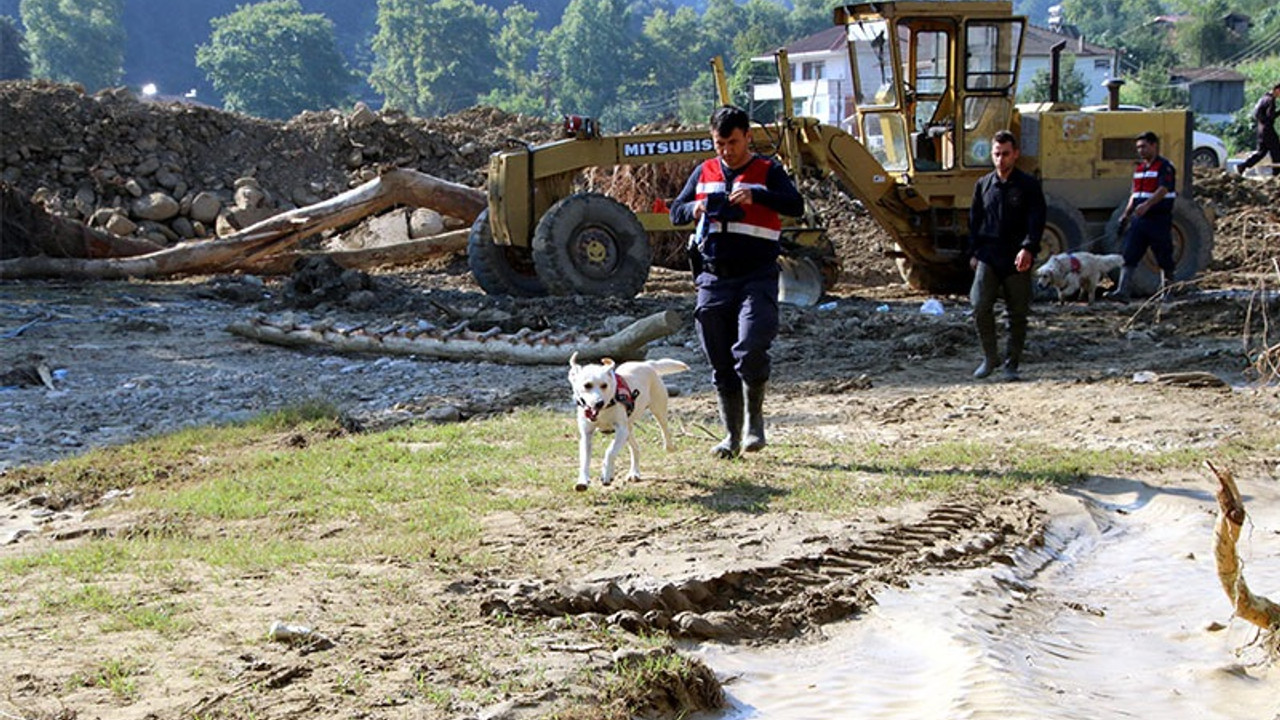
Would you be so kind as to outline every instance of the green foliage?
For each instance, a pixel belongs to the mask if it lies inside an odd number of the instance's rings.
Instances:
[[[1082,105],[1089,89],[1086,79],[1076,68],[1076,58],[1069,54],[1063,56],[1060,71],[1059,102]],[[1030,85],[1021,93],[1020,102],[1047,102],[1050,97],[1050,72],[1046,69],[1040,69],[1035,74]]]
[[[29,78],[31,71],[29,54],[27,50],[25,40],[14,19],[8,16],[0,16],[0,80]]]
[[[627,30],[632,15],[623,0],[571,0],[565,11],[561,22],[549,35],[543,49],[542,64],[549,72],[557,111],[561,113],[576,113],[598,117],[606,128],[617,130],[628,121],[622,117],[606,118],[605,113],[619,98],[619,86],[628,80],[627,69],[635,67],[638,54],[635,41]]]
[[[1199,67],[1212,65],[1230,57],[1236,50],[1235,44],[1240,40],[1228,30],[1222,19],[1231,9],[1225,0],[1206,0],[1192,7],[1190,17],[1178,23],[1175,38],[1181,62],[1188,65]]]
[[[23,26],[27,29],[26,40],[31,62],[31,76],[63,82],[79,83],[91,90],[117,85],[123,73],[123,51],[125,44],[125,34],[121,20],[124,0],[22,0],[20,10]]]
[[[788,24],[791,38],[795,39],[802,38],[821,31],[832,26],[834,4],[828,0],[793,0],[792,5],[793,9],[788,19]]]
[[[507,111],[525,114],[538,114],[546,111],[545,88],[538,80],[537,65],[538,50],[544,42],[545,33],[534,28],[539,14],[517,4],[508,7],[503,13],[503,21],[496,45],[497,65],[495,70],[496,86],[482,100],[484,104],[498,107]]]
[[[343,105],[349,97],[348,90],[355,78],[345,65],[336,43],[333,24],[320,14],[304,14],[298,0],[274,0],[242,7],[234,12],[211,21],[213,31],[208,44],[197,47],[196,62],[223,98],[226,109],[269,118],[288,118],[304,110],[317,110]]]
[[[385,96],[387,105],[420,115],[433,115],[449,113],[472,105],[494,86],[494,74],[499,61],[494,45],[493,34],[498,25],[497,12],[468,0],[378,0],[378,31],[373,40],[375,62],[369,83]]]
[[[1169,68],[1155,65],[1148,65],[1138,72],[1131,88],[1127,88],[1134,103],[1155,108],[1184,108],[1189,106],[1190,100],[1188,89],[1171,85]]]
[[[1232,121],[1222,128],[1221,135],[1233,151],[1246,150],[1253,150],[1256,146],[1255,124],[1252,117],[1253,109],[1258,99],[1272,88],[1280,79],[1280,56],[1274,56],[1239,65],[1236,69],[1246,76],[1245,93],[1246,103],[1235,115]]]

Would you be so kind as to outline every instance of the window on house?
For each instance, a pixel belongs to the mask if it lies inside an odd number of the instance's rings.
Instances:
[[[817,62],[805,62],[802,66],[802,80],[819,80],[823,78],[824,66],[823,62],[819,61]]]
[[[1102,58],[1094,60],[1094,70],[1109,70],[1111,63],[1109,59]]]

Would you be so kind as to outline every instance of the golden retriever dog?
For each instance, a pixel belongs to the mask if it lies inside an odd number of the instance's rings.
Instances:
[[[1108,254],[1102,255],[1084,252],[1054,254],[1036,271],[1037,283],[1043,289],[1056,289],[1059,303],[1077,293],[1086,304],[1091,303],[1103,277],[1123,266],[1123,256],[1119,254]]]
[[[670,359],[625,362],[616,366],[612,359],[606,358],[599,363],[579,365],[576,351],[570,358],[568,375],[577,409],[580,465],[575,490],[584,491],[589,487],[592,439],[596,431],[615,433],[606,451],[601,474],[601,484],[607,486],[612,483],[616,458],[624,444],[628,446],[630,454],[629,480],[639,479],[638,446],[633,430],[635,420],[647,410],[657,419],[665,450],[672,449],[667,423],[668,392],[661,376],[687,371],[689,367],[681,361]]]

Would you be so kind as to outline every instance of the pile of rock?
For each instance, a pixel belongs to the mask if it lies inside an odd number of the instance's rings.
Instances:
[[[352,112],[306,112],[285,123],[263,120],[199,105],[142,101],[123,87],[88,95],[78,87],[44,82],[0,81],[0,179],[52,212],[125,236],[145,237],[162,244],[226,234],[281,211],[313,204],[373,178],[388,167],[405,167],[475,187],[482,185],[488,155],[514,137],[537,143],[554,136],[556,130],[542,121],[479,107],[447,118],[419,119],[394,111],[374,111],[360,104]]]

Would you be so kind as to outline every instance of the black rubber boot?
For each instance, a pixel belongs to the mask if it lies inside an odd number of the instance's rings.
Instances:
[[[744,452],[755,452],[763,449],[766,445],[763,405],[765,395],[766,383],[761,383],[746,386],[746,400],[747,426],[745,440],[743,447]]]
[[[741,438],[744,416],[744,402],[741,386],[736,386],[729,390],[718,391],[718,399],[721,418],[727,432],[726,438],[712,448],[713,454],[723,459],[732,459],[738,457],[741,452]]]
[[[983,326],[979,328],[979,337],[983,352],[984,358],[982,362],[973,372],[973,378],[980,379],[988,377],[996,368],[999,364],[998,344],[995,334],[994,322],[990,328]]]
[[[1016,381],[1020,379],[1019,369],[1025,343],[1027,329],[1025,324],[1011,323],[1010,328],[1010,336],[1007,357],[1002,367],[1004,380],[1008,382]]]
[[[1124,302],[1129,300],[1129,285],[1133,270],[1127,266],[1122,267],[1120,276],[1115,288],[1105,294],[1106,299],[1116,300]]]

